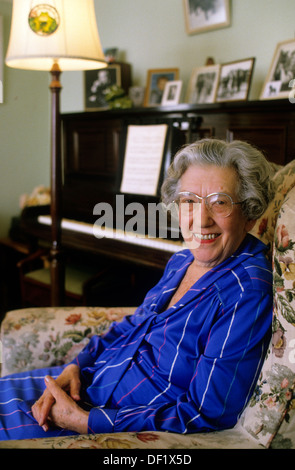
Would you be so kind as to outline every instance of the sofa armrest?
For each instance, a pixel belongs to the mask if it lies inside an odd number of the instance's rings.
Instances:
[[[49,307],[47,308],[30,308],[12,311],[7,313],[1,325],[2,361],[2,376],[23,371],[40,368],[65,364],[71,361],[89,341],[90,337],[96,334],[100,335],[106,332],[113,321],[119,321],[126,315],[133,314],[135,307],[114,308],[94,307]]]

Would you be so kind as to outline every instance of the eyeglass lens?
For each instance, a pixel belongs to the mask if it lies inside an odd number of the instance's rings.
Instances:
[[[230,215],[233,207],[233,203],[231,197],[225,194],[218,193],[216,194],[208,195],[205,199],[206,206],[211,213],[225,217]],[[179,194],[177,201],[180,209],[186,211],[193,212],[195,205],[201,203],[202,199],[195,195],[190,193]]]

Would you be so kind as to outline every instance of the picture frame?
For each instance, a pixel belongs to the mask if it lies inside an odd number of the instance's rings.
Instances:
[[[92,70],[88,70],[84,72],[85,98],[85,110],[101,110],[108,109],[108,104],[105,98],[105,92],[110,86],[115,85],[121,86],[121,68],[119,64],[111,64],[105,68]]]
[[[186,97],[186,103],[193,104],[212,103],[215,101],[220,71],[220,64],[216,64],[212,65],[204,66],[194,68],[191,75],[187,92]]]
[[[161,106],[171,106],[179,104],[182,88],[182,81],[180,80],[176,80],[172,81],[169,81],[166,83],[161,103]]]
[[[239,101],[245,101],[248,99],[255,61],[254,57],[227,63],[221,65],[216,97],[216,102]]]
[[[165,69],[151,69],[147,71],[147,84],[145,94],[144,106],[148,107],[153,106],[157,106],[161,105],[163,95],[166,83],[169,81],[175,81],[179,79],[179,69],[177,68]]]
[[[284,41],[277,44],[268,73],[265,80],[261,91],[260,98],[262,100],[280,99],[289,98],[294,82],[291,81],[295,78],[295,38],[290,40]]]
[[[183,0],[183,4],[185,21],[185,26],[187,34],[196,34],[216,29],[227,27],[231,25],[230,4],[230,0]]]

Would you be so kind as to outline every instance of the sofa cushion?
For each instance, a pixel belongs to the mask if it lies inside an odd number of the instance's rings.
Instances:
[[[295,403],[293,392],[295,381],[295,254],[294,250],[295,238],[295,187],[289,191],[281,205],[274,230],[273,262],[274,278],[274,305],[272,342],[255,391],[247,408],[242,418],[243,425],[251,435],[255,436],[259,442],[266,446],[270,445],[283,420],[290,420],[290,410],[294,407]]]
[[[103,434],[95,434],[71,436],[60,436],[52,438],[31,439],[27,439],[15,441],[0,441],[0,449],[90,449],[105,449],[109,452],[109,457],[119,449],[141,449],[147,452],[152,449],[156,449],[162,453],[164,449],[170,449],[170,453],[179,454],[179,458],[173,462],[180,465],[180,457],[186,455],[187,458],[185,462],[189,468],[193,466],[193,459],[190,463],[190,458],[187,454],[188,449],[251,449],[264,449],[246,434],[242,429],[235,428],[222,431],[188,434],[183,435],[174,433],[152,431],[142,432],[127,432]],[[156,463],[152,452],[150,452],[150,464]],[[185,453],[178,450],[185,449]],[[166,465],[163,460],[163,467]],[[105,463],[110,462],[105,459]]]

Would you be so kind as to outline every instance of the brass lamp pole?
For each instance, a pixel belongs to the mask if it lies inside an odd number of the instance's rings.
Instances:
[[[64,305],[65,266],[62,258],[61,233],[62,207],[62,165],[61,142],[60,100],[61,84],[59,79],[61,72],[58,63],[54,63],[50,72],[52,79],[50,86],[51,94],[51,218],[52,222],[51,229],[51,245],[50,256],[51,278],[51,306]]]

